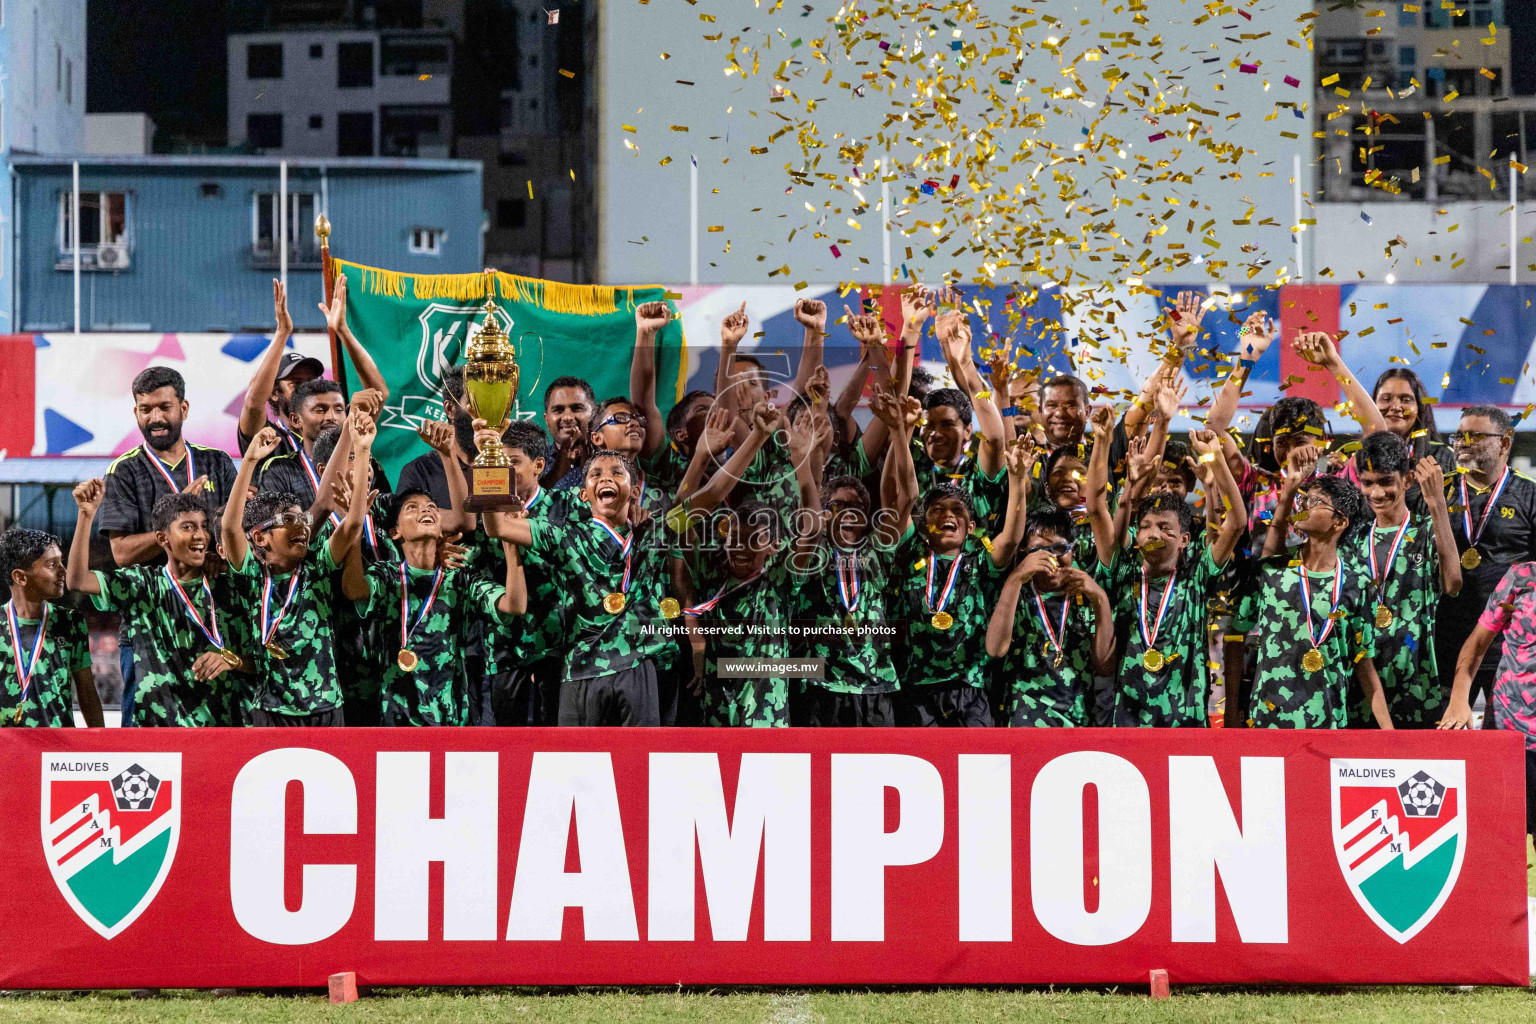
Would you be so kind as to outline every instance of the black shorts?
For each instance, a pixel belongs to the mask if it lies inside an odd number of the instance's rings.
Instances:
[[[341,707],[308,715],[293,716],[257,708],[250,712],[250,725],[257,727],[339,727],[344,725],[344,713]]]
[[[895,712],[892,693],[859,694],[833,691],[811,684],[792,694],[790,703],[791,725],[798,727],[892,727],[896,725]]]
[[[993,727],[995,722],[986,689],[967,685],[932,684],[917,686],[895,693],[894,700],[897,724],[901,726],[936,727]]]
[[[558,725],[565,726],[660,726],[660,715],[658,701],[657,670],[654,662],[647,660],[632,669],[594,678],[572,680],[567,678],[561,683]]]

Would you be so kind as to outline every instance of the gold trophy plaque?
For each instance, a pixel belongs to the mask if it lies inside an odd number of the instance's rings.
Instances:
[[[483,307],[484,321],[478,334],[468,343],[464,376],[465,396],[473,416],[484,421],[494,429],[506,419],[517,395],[519,374],[514,347],[498,319],[498,309],[489,295]],[[471,476],[466,510],[477,512],[517,505],[510,460],[498,436],[485,441],[471,465]]]

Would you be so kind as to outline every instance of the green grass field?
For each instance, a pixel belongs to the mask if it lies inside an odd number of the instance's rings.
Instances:
[[[1178,989],[1170,1001],[1151,1001],[1145,989],[951,989],[931,991],[810,991],[698,990],[676,991],[467,989],[463,990],[386,989],[367,992],[358,1004],[332,1007],[323,994],[217,996],[201,992],[169,992],[142,1000],[121,992],[81,994],[47,993],[0,996],[0,1022],[20,1024],[169,1024],[275,1024],[361,1020],[383,1024],[492,1024],[676,1024],[899,1024],[1072,1021],[1106,1024],[1172,1021],[1218,1024],[1415,1021],[1525,1024],[1536,1018],[1536,990],[1479,987],[1470,991],[1428,986],[1307,989]],[[1536,850],[1528,849],[1528,892],[1536,897]]]

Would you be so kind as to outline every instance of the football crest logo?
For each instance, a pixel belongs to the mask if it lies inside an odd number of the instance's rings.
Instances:
[[[1455,760],[1332,759],[1331,764],[1332,822],[1335,849],[1343,876],[1365,913],[1385,932],[1401,944],[1410,940],[1434,918],[1454,888],[1464,858],[1466,842],[1465,761]]]
[[[77,916],[106,939],[114,938],[130,925],[154,899],[169,872],[177,846],[181,805],[181,755],[176,753],[45,753],[42,757],[41,836],[46,859],[57,886]]]

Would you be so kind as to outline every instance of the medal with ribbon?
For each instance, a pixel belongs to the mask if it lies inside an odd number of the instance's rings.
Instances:
[[[1327,620],[1320,634],[1314,634],[1311,604],[1311,590],[1308,571],[1303,563],[1297,565],[1302,593],[1307,632],[1310,648],[1302,657],[1302,667],[1309,673],[1320,671],[1324,665],[1324,658],[1320,649],[1331,633],[1336,620],[1335,616],[1341,601],[1343,585],[1343,575],[1342,562],[1336,562],[1333,588]]]
[[[628,537],[621,537],[618,532],[602,520],[594,517],[593,521],[610,535],[620,547],[619,553],[624,559],[624,570],[619,590],[606,595],[602,601],[604,610],[610,614],[616,615],[624,610],[627,600],[626,596],[631,582],[632,550],[635,535],[632,529]]]
[[[295,449],[299,457],[301,465],[315,494],[318,496],[320,491],[320,480],[313,463],[308,453],[300,443]]]
[[[374,522],[371,513],[365,513],[363,521],[364,539],[373,553],[377,556],[378,552],[377,540]],[[329,519],[334,529],[339,529],[344,518],[334,510],[329,515]]]
[[[163,462],[150,451],[147,445],[142,451],[149,462],[156,469],[167,484],[172,494],[183,492],[183,486],[177,483]],[[189,443],[185,448],[185,458],[187,470],[187,480],[185,485],[188,489],[196,478],[192,446]]]
[[[1142,659],[1143,666],[1147,671],[1156,672],[1161,671],[1170,659],[1157,649],[1156,640],[1173,594],[1177,577],[1177,569],[1173,571],[1168,580],[1156,614],[1156,619],[1148,629],[1148,605],[1149,577],[1147,568],[1143,566],[1138,614],[1141,633],[1145,649]]]
[[[1051,659],[1052,666],[1059,668],[1064,660],[1064,641],[1067,630],[1067,621],[1071,604],[1064,596],[1060,623],[1057,628],[1053,628],[1042,597],[1037,587],[1031,582],[1033,597],[1039,619],[1048,637],[1042,644],[1042,656]],[[1050,653],[1052,646],[1056,651],[1054,658]]]
[[[409,646],[410,639],[425,620],[434,604],[444,575],[444,571],[441,567],[435,571],[429,592],[415,618],[411,623],[409,585],[409,568],[403,560],[400,564],[401,609],[401,642],[396,664],[402,671],[411,672],[419,666],[419,657]]]
[[[952,596],[960,566],[964,558],[964,554],[956,554],[937,603],[934,599],[937,557],[929,558],[926,572],[925,601],[926,607],[933,614],[929,622],[934,629],[945,630],[952,628],[954,621],[953,616],[945,610]]]
[[[20,620],[12,599],[6,603],[7,622],[20,689],[17,707],[13,717],[13,724],[20,722],[23,718],[30,688],[30,683],[45,639],[50,607],[44,602],[42,615],[29,655],[24,655],[20,637]]]
[[[684,614],[694,617],[698,617],[713,609],[727,595],[747,586],[765,573],[766,566],[760,568],[748,577],[733,584],[729,581],[721,586],[719,590],[708,600],[683,609]]]
[[[207,602],[209,619],[205,622],[186,591],[167,565],[161,568],[178,596],[189,618],[231,668],[238,668],[243,660],[224,643],[217,621],[216,605],[211,588],[206,578],[200,580]]]
[[[862,584],[858,568],[858,562],[856,554],[845,554],[841,552],[834,553],[840,600],[845,610],[844,623],[851,626],[854,622]]]
[[[1468,547],[1461,557],[1461,566],[1468,570],[1477,568],[1483,557],[1476,547],[1502,492],[1511,476],[1511,469],[1506,466],[1490,495],[1475,532],[1472,527],[1469,493],[1464,473],[1458,481],[1464,521],[1464,531],[1468,541]]]
[[[1397,555],[1411,522],[1411,517],[1406,517],[1391,543],[1384,563],[1378,571],[1377,547],[1373,530],[1366,538],[1368,558],[1372,579],[1376,586],[1378,598],[1378,604],[1375,615],[1375,623],[1378,628],[1385,629],[1391,626],[1394,617],[1392,612],[1385,604],[1385,584],[1392,570]]]
[[[302,566],[293,573],[287,594],[275,619],[271,619],[271,607],[274,584],[273,578],[264,570],[264,579],[260,603],[260,638],[263,646],[273,658],[280,660],[288,658],[288,652],[277,643],[274,638],[293,601],[303,571]]]

